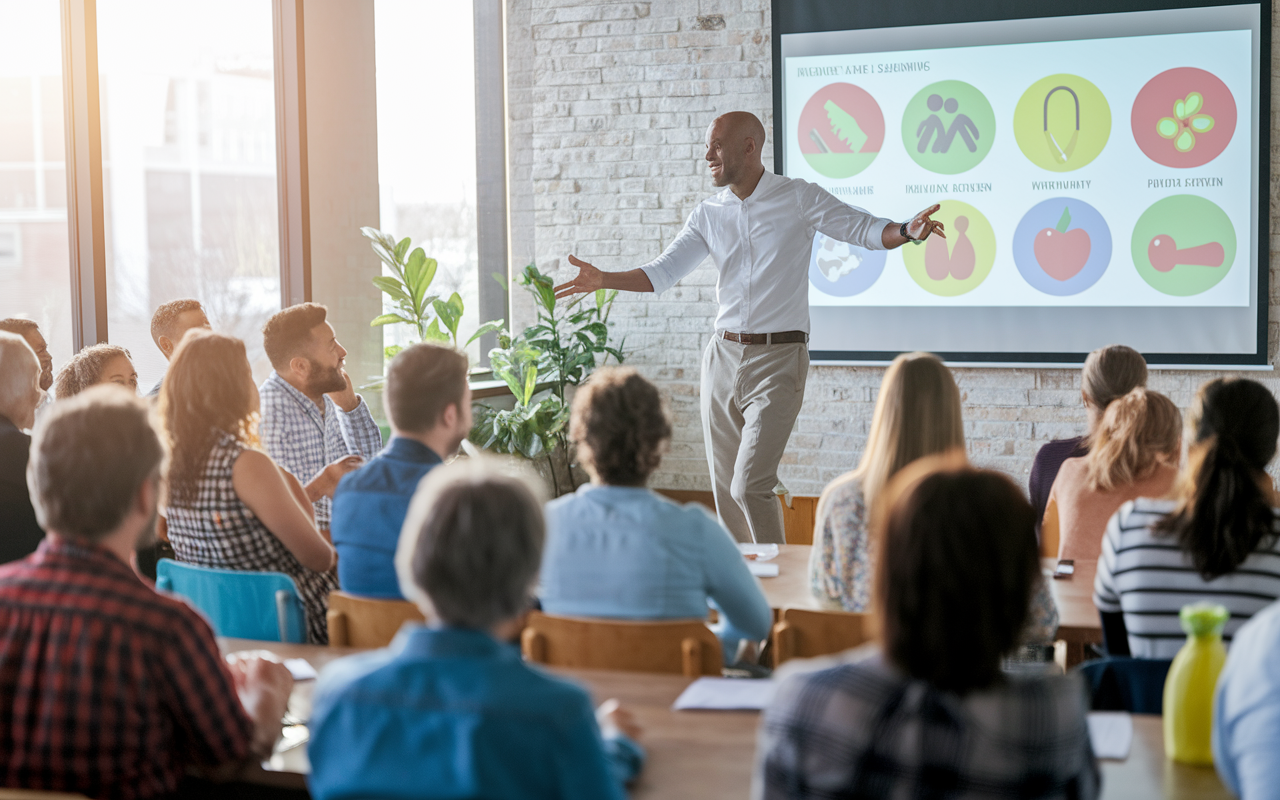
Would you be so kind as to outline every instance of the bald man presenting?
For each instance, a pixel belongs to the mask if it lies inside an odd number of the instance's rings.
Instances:
[[[569,261],[580,269],[575,279],[556,288],[557,298],[600,289],[661,293],[692,271],[710,254],[718,270],[716,330],[703,355],[700,409],[717,510],[724,524],[740,542],[784,543],[781,509],[773,493],[779,464],[801,406],[808,368],[808,265],[815,232],[868,249],[890,249],[943,232],[943,224],[930,219],[940,206],[934,205],[903,224],[849,206],[817,185],[768,173],[760,160],[766,132],[757,117],[747,112],[733,112],[716,118],[706,133],[706,158],[715,186],[727,188],[700,203],[689,216],[682,231],[658,258],[643,267],[621,272],[604,272],[570,254]]]

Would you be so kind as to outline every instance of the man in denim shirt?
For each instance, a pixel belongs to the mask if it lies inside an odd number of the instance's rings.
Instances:
[[[416,344],[400,352],[389,365],[384,390],[384,407],[394,435],[386,449],[369,463],[341,479],[333,499],[332,538],[339,555],[339,580],[344,591],[358,595],[394,599],[402,598],[394,566],[395,551],[409,503],[423,476],[454,454],[472,426],[467,356],[451,348],[432,344]]]

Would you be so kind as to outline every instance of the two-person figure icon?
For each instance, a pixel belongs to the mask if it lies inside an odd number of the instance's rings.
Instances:
[[[977,152],[976,139],[981,138],[977,126],[969,116],[962,113],[953,119],[950,126],[946,126],[936,112],[941,110],[948,114],[955,114],[960,106],[955,98],[948,98],[944,101],[939,94],[931,94],[927,100],[927,106],[932,113],[918,125],[917,134],[918,141],[917,152],[924,153],[932,140],[932,153],[944,153],[948,152],[955,137],[960,136],[970,152]]]

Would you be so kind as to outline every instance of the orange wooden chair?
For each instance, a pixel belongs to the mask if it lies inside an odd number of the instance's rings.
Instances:
[[[691,677],[722,674],[722,653],[720,642],[701,620],[649,621],[631,621],[553,616],[533,611],[529,616],[521,638],[523,655],[530,662],[558,667],[676,673]]]
[[[791,658],[806,658],[837,653],[860,645],[872,639],[869,614],[853,613],[838,611],[817,611],[789,608],[782,610],[772,630],[772,639],[775,668]]]
[[[424,617],[416,605],[408,601],[365,598],[355,596],[339,591],[332,591],[329,596],[329,608],[327,614],[327,624],[331,646],[362,648],[376,648],[388,645],[405,621],[424,621]]]

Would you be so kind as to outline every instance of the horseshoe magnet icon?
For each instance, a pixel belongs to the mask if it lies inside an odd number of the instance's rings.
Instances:
[[[1050,90],[1045,96],[1043,110],[1043,124],[1044,134],[1051,154],[1056,163],[1062,164],[1067,162],[1074,152],[1080,129],[1080,103],[1076,92],[1067,86],[1061,85]],[[1075,106],[1075,129],[1065,148],[1061,147],[1048,129],[1048,107],[1050,98],[1060,90],[1066,91],[1072,96]]]

